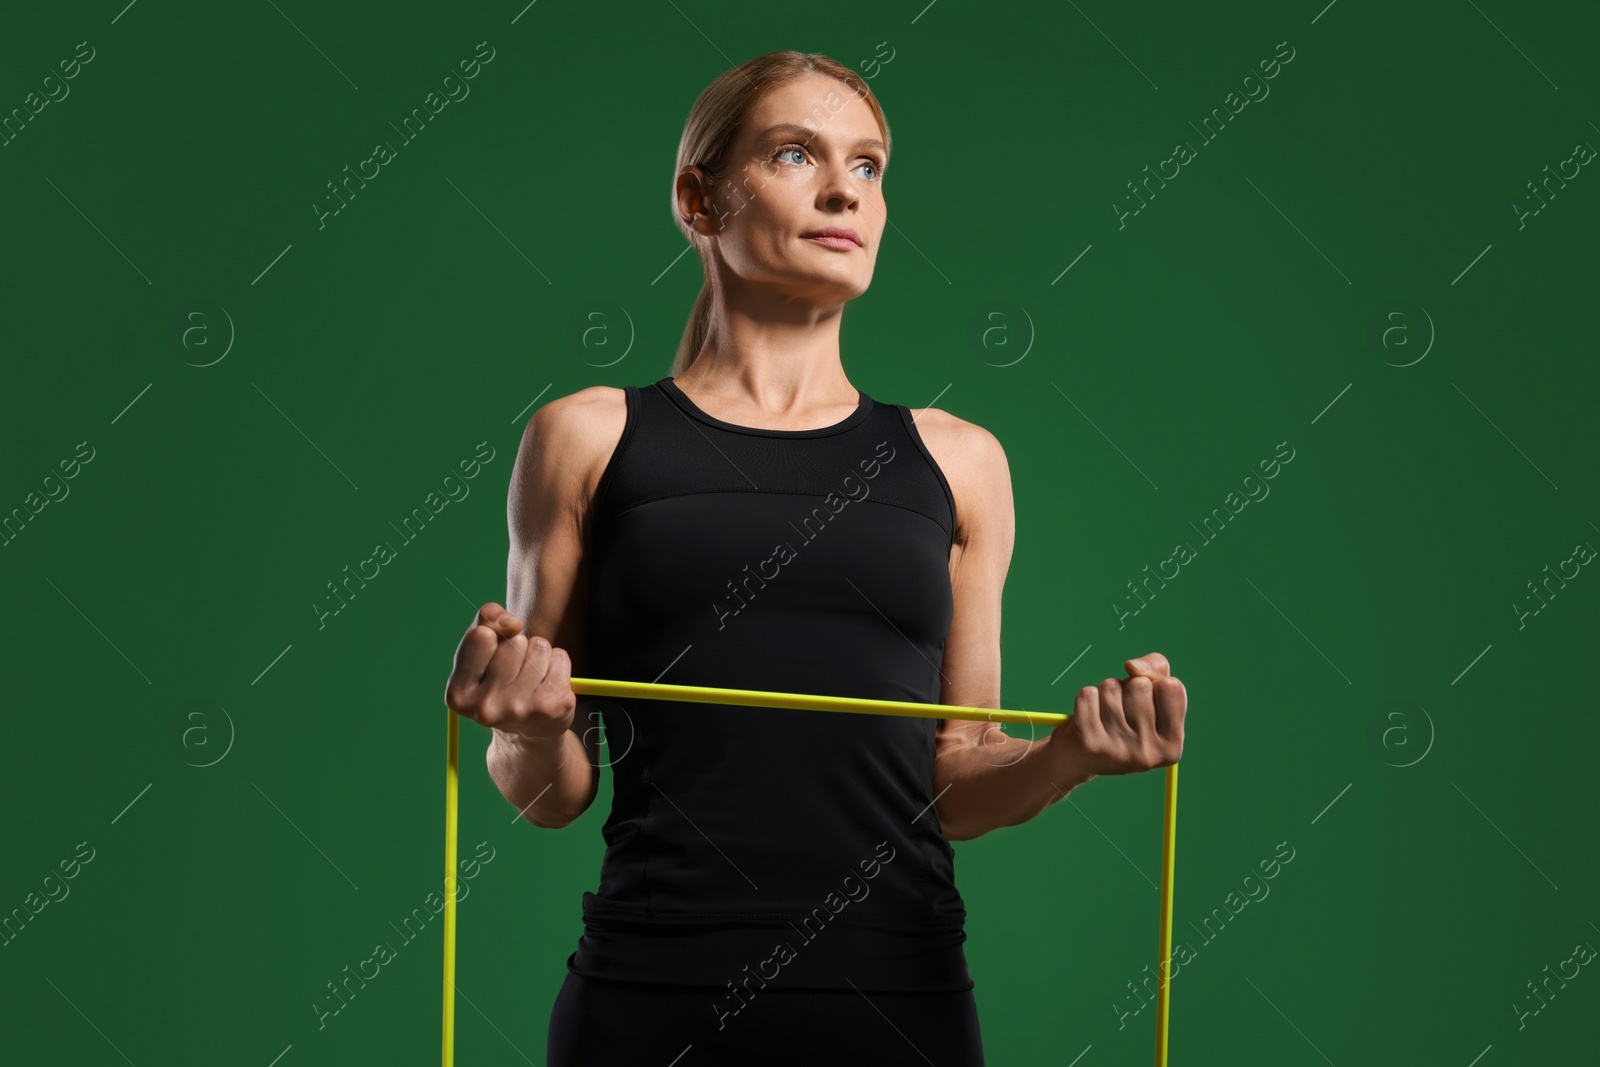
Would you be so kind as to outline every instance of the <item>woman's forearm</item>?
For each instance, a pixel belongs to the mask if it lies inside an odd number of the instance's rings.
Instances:
[[[488,772],[504,796],[531,824],[544,828],[561,828],[578,818],[588,807],[596,792],[598,770],[589,760],[584,745],[576,733],[569,729],[553,739],[535,739],[494,729],[486,755]]]
[[[936,756],[934,783],[939,796],[936,807],[944,835],[950,840],[973,839],[998,828],[1025,823],[1093,777],[1076,751],[1056,743],[1054,735],[1031,741],[1010,736],[999,741],[1000,726],[995,723],[983,742],[968,746],[946,748]]]

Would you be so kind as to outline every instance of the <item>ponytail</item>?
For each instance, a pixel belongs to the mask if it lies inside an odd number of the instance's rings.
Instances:
[[[679,343],[671,369],[671,376],[675,378],[681,376],[695,360],[707,337],[712,299],[711,283],[708,277],[703,283],[690,311],[687,326]]]

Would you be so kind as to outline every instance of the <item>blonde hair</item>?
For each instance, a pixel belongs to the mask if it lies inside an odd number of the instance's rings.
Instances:
[[[768,91],[816,72],[839,80],[868,105],[881,128],[886,145],[892,145],[888,125],[878,101],[863,78],[826,54],[784,50],[755,57],[722,73],[703,90],[690,110],[680,142],[674,176],[672,207],[675,224],[701,257],[704,281],[693,304],[672,365],[671,376],[678,377],[690,366],[706,341],[713,295],[708,240],[693,232],[678,213],[676,179],[688,165],[703,167],[713,188],[723,179],[727,153],[751,107]]]

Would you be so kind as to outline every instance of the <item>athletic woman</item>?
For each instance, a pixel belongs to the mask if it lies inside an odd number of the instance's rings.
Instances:
[[[1187,694],[1159,652],[1124,663],[1129,676],[1079,690],[1071,719],[1037,741],[1009,737],[994,723],[646,700],[597,700],[571,692],[577,676],[1000,707],[1000,604],[1015,528],[1007,457],[991,432],[940,410],[878,402],[849,384],[838,348],[843,307],[868,289],[885,224],[889,126],[866,83],[824,55],[785,51],[757,57],[719,76],[697,99],[680,142],[673,194],[675,221],[702,259],[705,279],[669,376],[646,386],[592,387],[548,402],[531,416],[510,481],[507,606],[485,603],[459,645],[446,703],[492,732],[487,769],[506,798],[535,827],[564,828],[595,800],[602,762],[612,769],[613,795],[597,892],[582,894],[584,929],[549,1017],[550,1067],[852,1064],[981,1065],[984,1059],[950,843],[1025,822],[1093,777],[1166,767],[1180,759]],[[954,222],[981,225],[982,201],[964,200]],[[945,160],[983,168],[956,137]]]

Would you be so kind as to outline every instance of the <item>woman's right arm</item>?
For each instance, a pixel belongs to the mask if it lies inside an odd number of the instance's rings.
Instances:
[[[562,828],[585,812],[597,794],[599,777],[598,725],[588,697],[573,695],[569,678],[587,672],[589,506],[601,474],[622,433],[626,415],[622,389],[592,387],[548,403],[534,413],[527,426],[511,476],[507,506],[509,540],[506,608],[487,602],[461,641],[446,696],[447,705],[493,731],[486,755],[487,770],[504,796],[530,823],[545,828]]]

